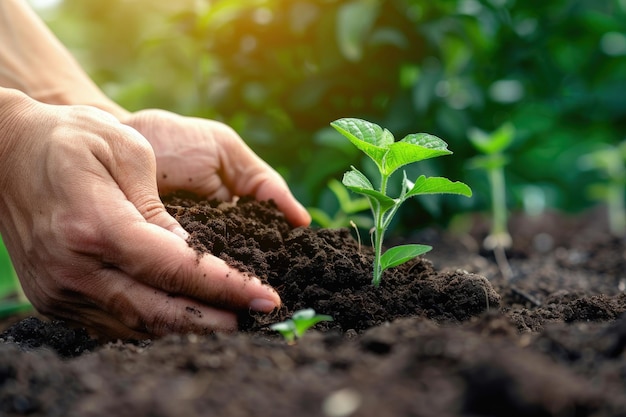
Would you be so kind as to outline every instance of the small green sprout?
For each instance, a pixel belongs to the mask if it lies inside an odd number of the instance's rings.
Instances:
[[[306,332],[310,328],[316,324],[323,321],[333,321],[332,317],[328,315],[317,314],[313,309],[309,308],[296,311],[293,315],[292,318],[282,322],[276,323],[271,325],[270,328],[280,333],[289,344],[295,343],[295,340],[301,338]]]
[[[593,169],[599,171],[606,180],[603,182],[594,184],[589,188],[589,192],[592,198],[603,202],[607,205],[610,232],[615,236],[620,237],[626,236],[626,212],[625,203],[626,171],[625,160],[626,162],[626,140],[617,145],[609,145],[581,157],[580,162],[581,169]]]
[[[447,144],[438,137],[424,133],[410,134],[397,142],[390,131],[368,121],[352,118],[343,118],[330,123],[334,128],[374,161],[378,169],[380,176],[377,189],[363,173],[353,166],[343,177],[343,184],[352,191],[365,196],[368,200],[374,221],[372,244],[374,248],[374,260],[372,285],[379,286],[383,272],[387,269],[398,266],[433,249],[426,245],[412,244],[393,247],[384,252],[382,248],[384,235],[398,209],[405,200],[418,195],[447,193],[464,195],[468,197],[472,195],[471,189],[464,183],[451,181],[446,178],[420,176],[414,181],[410,181],[404,170],[400,194],[397,198],[390,197],[387,193],[388,182],[395,171],[408,164],[435,157],[452,154],[447,148]]]
[[[502,152],[510,146],[515,136],[514,126],[510,124],[505,124],[490,134],[476,128],[468,130],[468,138],[474,147],[483,154],[473,158],[469,161],[471,167],[485,170],[488,176],[492,197],[492,212],[493,218],[490,232],[483,244],[487,250],[501,250],[511,247],[512,239],[508,231],[508,218],[506,198],[506,186],[504,172],[504,167],[509,161],[507,156]]]

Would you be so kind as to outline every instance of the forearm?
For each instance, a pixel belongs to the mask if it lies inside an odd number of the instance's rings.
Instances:
[[[79,104],[92,105],[122,118],[128,113],[107,97],[88,76],[67,50],[23,0],[0,0],[0,67],[0,86],[18,89],[39,101],[52,104]]]
[[[34,101],[21,92],[14,89],[0,87],[0,193],[3,197],[6,190],[10,185],[12,180],[6,171],[9,161],[16,159],[16,150],[20,147],[28,145],[19,140],[19,132],[16,131],[16,125],[25,108],[29,106]],[[3,212],[2,199],[0,197],[0,212]]]

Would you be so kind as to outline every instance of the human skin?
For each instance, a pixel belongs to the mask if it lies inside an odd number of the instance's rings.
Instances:
[[[186,233],[164,209],[158,194],[185,188],[206,196],[229,200],[240,195],[252,195],[261,200],[273,198],[293,226],[305,226],[311,221],[307,212],[294,198],[283,179],[253,152],[231,128],[219,122],[181,116],[161,110],[146,110],[130,113],[107,98],[25,3],[19,0],[0,1],[0,119],[0,230],[27,297],[41,313],[80,325],[108,338],[146,338],[165,334],[236,329],[236,311],[244,309],[267,312],[280,305],[279,294],[256,278],[237,271],[211,255],[198,256],[186,243]]]

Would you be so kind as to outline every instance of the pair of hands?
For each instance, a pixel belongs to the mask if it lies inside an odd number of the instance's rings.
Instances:
[[[182,189],[225,200],[237,195],[253,195],[260,200],[272,198],[294,226],[307,225],[310,220],[308,213],[293,197],[283,179],[248,148],[237,134],[224,124],[202,119],[184,117],[160,110],[147,110],[128,115],[123,121],[93,107],[47,105],[22,96],[0,114],[0,131],[8,143],[0,157],[1,231],[26,295],[40,312],[83,326],[107,337],[143,338],[175,332],[205,332],[237,329],[235,310],[248,309],[267,312],[280,305],[279,295],[257,279],[230,268],[221,259],[208,255],[200,257],[185,243],[186,232],[165,210],[157,194]]]

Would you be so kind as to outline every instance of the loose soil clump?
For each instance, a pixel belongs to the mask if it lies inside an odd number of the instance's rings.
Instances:
[[[515,245],[508,253],[513,277],[504,281],[492,254],[482,251],[479,244],[486,234],[486,223],[477,216],[474,230],[456,237],[430,228],[404,241],[432,244],[436,249],[422,257],[385,272],[380,288],[371,287],[372,251],[360,245],[348,229],[291,228],[272,202],[258,202],[245,197],[234,203],[199,200],[181,193],[165,199],[167,209],[191,234],[190,243],[201,257],[206,251],[245,271],[260,277],[279,291],[284,306],[268,315],[239,311],[241,331],[235,334],[175,335],[152,341],[131,341],[97,344],[84,330],[68,328],[64,323],[30,318],[21,320],[0,335],[0,415],[61,416],[242,416],[263,414],[277,416],[626,416],[626,284],[624,239],[609,238],[604,224],[597,224],[598,213],[571,218],[555,213],[537,218],[518,216],[510,222]],[[335,321],[320,323],[294,345],[287,345],[268,325],[285,319],[301,308],[314,308],[317,312],[331,315]]]

